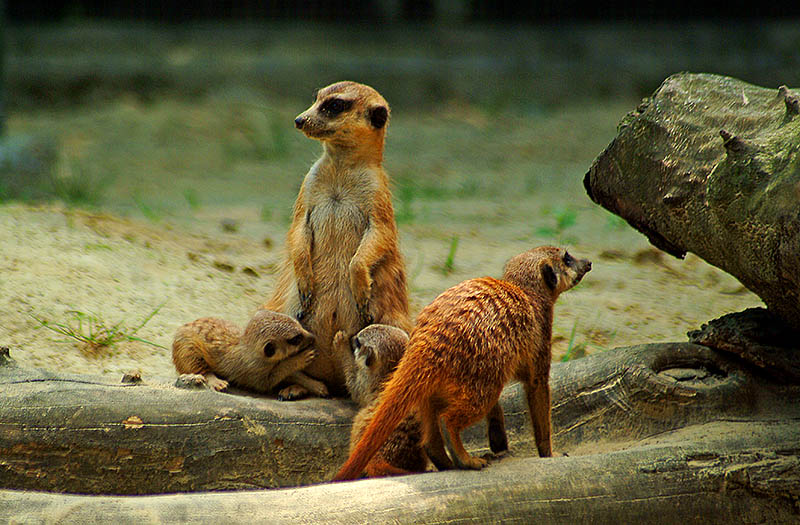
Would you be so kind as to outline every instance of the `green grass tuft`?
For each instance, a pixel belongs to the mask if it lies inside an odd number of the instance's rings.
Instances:
[[[454,265],[455,257],[457,249],[459,242],[459,236],[454,236],[451,241],[450,248],[446,259],[442,267],[442,274],[447,275],[451,274],[454,270]]]
[[[93,356],[97,356],[107,352],[121,342],[139,342],[163,349],[166,347],[138,337],[135,334],[140,330],[155,316],[165,303],[163,303],[156,308],[139,324],[131,329],[126,328],[121,321],[113,325],[108,324],[96,315],[76,310],[67,311],[68,320],[63,323],[50,322],[31,314],[32,318],[38,322],[40,326],[67,337],[79,343],[79,347],[86,353]]]

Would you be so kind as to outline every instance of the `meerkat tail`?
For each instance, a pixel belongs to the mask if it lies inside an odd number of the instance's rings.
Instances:
[[[380,402],[370,422],[347,461],[335,476],[332,481],[341,481],[357,479],[372,458],[389,438],[392,433],[419,401],[427,397],[435,388],[431,381],[417,381],[413,374],[407,373],[410,367],[398,368],[393,377],[387,384],[384,391],[380,397]]]

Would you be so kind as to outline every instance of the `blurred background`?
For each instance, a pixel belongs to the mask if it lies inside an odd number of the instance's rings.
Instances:
[[[537,2],[433,0],[313,1],[184,1],[6,0],[3,32],[5,123],[11,131],[49,137],[55,146],[41,155],[57,157],[59,188],[0,188],[6,198],[55,191],[68,202],[102,205],[120,213],[169,214],[198,205],[260,200],[266,218],[285,210],[305,168],[319,149],[291,128],[291,118],[309,105],[314,89],[338,80],[351,79],[374,85],[390,102],[395,113],[386,160],[399,188],[400,212],[414,214],[411,200],[429,197],[525,195],[541,185],[560,184],[540,175],[583,171],[609,141],[620,118],[673,72],[688,71],[725,74],[768,87],[800,85],[800,3],[753,4],[730,2],[707,12],[693,2],[621,2],[584,5],[577,2]],[[271,181],[268,192],[256,195],[249,188],[266,176]]]
[[[673,72],[688,71],[725,74],[768,87],[800,85],[800,3],[767,3],[753,8],[736,1],[703,13],[691,2],[625,2],[580,5],[576,2],[536,2],[432,0],[314,1],[184,1],[6,0],[4,35],[5,114],[10,131],[49,137],[59,173],[58,197],[77,204],[102,205],[122,213],[177,214],[176,208],[259,200],[265,219],[285,210],[305,168],[320,149],[292,129],[290,120],[310,103],[313,90],[340,79],[352,79],[373,85],[389,100],[395,113],[386,160],[398,186],[401,213],[414,214],[412,200],[430,197],[524,195],[545,184],[567,189],[547,175],[583,171],[610,140],[617,121]],[[48,188],[0,188],[6,197],[49,192]],[[256,196],[250,188],[267,176],[270,190]]]
[[[800,2],[728,2],[707,8],[696,2],[537,2],[432,0],[238,1],[5,0],[2,28],[3,141],[0,163],[0,220],[26,233],[1,239],[6,253],[16,252],[16,288],[0,288],[6,298],[43,283],[21,279],[26,269],[51,256],[33,252],[34,246],[59,246],[47,268],[67,276],[79,264],[94,264],[71,288],[7,305],[7,316],[17,316],[0,330],[4,339],[32,349],[53,346],[25,312],[62,320],[68,309],[141,319],[170,297],[145,336],[167,347],[175,326],[201,315],[226,314],[240,321],[270,292],[293,201],[305,173],[320,153],[320,145],[295,130],[292,119],[310,105],[314,90],[341,79],[373,85],[393,106],[384,165],[392,178],[396,212],[415,310],[454,282],[479,275],[497,275],[508,257],[539,243],[566,245],[595,260],[595,271],[563,301],[554,332],[558,356],[651,340],[674,340],[709,319],[759,302],[733,279],[691,256],[686,262],[667,260],[621,220],[589,202],[581,182],[592,161],[615,136],[617,123],[674,72],[685,71],[724,74],[766,87],[800,87]],[[19,201],[56,208],[66,219],[31,213]],[[128,277],[104,274],[107,265],[135,265]],[[98,238],[75,237],[74,221],[85,223]],[[101,214],[138,222],[119,226]],[[94,292],[86,283],[97,277]],[[113,309],[99,303],[113,299]]]

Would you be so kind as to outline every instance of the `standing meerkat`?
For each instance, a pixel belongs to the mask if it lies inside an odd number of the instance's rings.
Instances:
[[[260,309],[250,320],[243,331],[233,323],[217,318],[201,318],[182,326],[177,330],[172,347],[173,362],[179,374],[199,374],[203,376],[208,386],[218,391],[226,390],[229,383],[259,392],[269,393],[290,375],[297,381],[302,381],[305,387],[319,396],[327,396],[325,385],[306,376],[302,372],[314,359],[314,336],[302,327],[298,321],[284,314]]]
[[[540,456],[552,456],[549,375],[551,356],[551,339],[554,304],[559,294],[575,286],[591,268],[590,261],[574,259],[566,250],[550,247],[539,247],[514,257],[506,265],[502,280],[486,277],[465,281],[445,291],[420,313],[406,351],[382,394],[373,418],[347,462],[335,476],[335,480],[355,479],[392,431],[409,412],[415,410],[421,422],[425,447],[431,460],[439,468],[449,468],[452,464],[445,447],[449,449],[453,461],[458,468],[480,469],[487,465],[486,460],[467,454],[460,437],[462,430],[488,416],[490,427],[503,417],[498,402],[503,386],[511,379],[518,379],[524,386],[535,439]],[[445,444],[439,424],[440,416],[449,439]]]
[[[361,409],[355,416],[351,432],[350,451],[354,449],[364,431],[371,420],[384,384],[394,371],[406,348],[408,336],[403,330],[387,325],[373,324],[363,329],[352,338],[352,346],[343,332],[337,332],[333,344],[335,356],[342,362],[348,390]],[[368,477],[380,477],[390,475],[399,475],[425,471],[428,465],[427,456],[421,445],[421,428],[416,418],[412,415],[403,420],[381,448],[365,467],[364,471]]]
[[[293,209],[293,219],[287,235],[287,254],[272,298],[262,307],[294,316],[316,336],[316,358],[306,370],[309,375],[322,381],[338,393],[345,393],[344,373],[333,355],[331,347],[334,334],[339,330],[352,335],[371,323],[382,323],[410,331],[406,277],[404,265],[399,249],[388,178],[382,166],[385,134],[390,114],[389,105],[380,94],[371,87],[353,82],[339,82],[319,90],[311,107],[296,118],[295,125],[308,137],[322,142],[323,154],[313,165],[303,181]],[[304,387],[294,385],[295,397],[304,394]]]

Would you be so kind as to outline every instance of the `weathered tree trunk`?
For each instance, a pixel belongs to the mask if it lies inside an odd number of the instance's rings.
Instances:
[[[166,385],[112,384],[90,376],[65,376],[16,367],[11,359],[0,358],[0,409],[0,488],[100,494],[143,494],[294,486],[328,480],[346,458],[350,421],[354,411],[349,402],[316,399],[287,403],[266,398],[179,389]],[[755,426],[780,418],[800,419],[800,386],[773,384],[706,347],[685,343],[669,343],[619,349],[552,367],[554,441],[557,452],[571,455],[627,448],[641,440],[677,429],[713,421],[749,421]],[[502,396],[512,456],[536,456],[527,411],[519,385],[511,385]],[[485,428],[479,424],[464,434],[470,450],[480,453],[487,451]],[[705,447],[699,437],[696,446]]]
[[[705,324],[699,329],[688,333],[691,342],[713,348],[717,350],[735,355],[749,364],[759,369],[777,381],[800,384],[800,331],[789,330],[781,320],[763,308],[751,308],[744,311],[726,315]]]
[[[691,523],[796,523],[800,516],[800,421],[789,421],[770,420],[710,423],[654,437],[636,447],[612,453],[545,459],[506,458],[482,471],[455,471],[276,490],[131,497],[109,496],[77,496],[0,490],[0,522],[90,523],[111,521],[129,523],[334,523],[338,524],[359,523],[652,523],[685,525]]]
[[[583,182],[592,200],[625,219],[657,247],[681,258],[689,251],[738,278],[746,287],[762,298],[769,308],[796,328],[800,328],[800,97],[787,88],[765,89],[726,77],[704,74],[679,74],[669,77],[655,93],[622,121],[617,137],[593,163]]]

